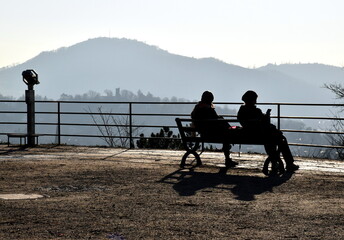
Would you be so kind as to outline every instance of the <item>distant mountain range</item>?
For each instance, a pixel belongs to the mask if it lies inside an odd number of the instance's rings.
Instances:
[[[297,64],[269,65],[255,69],[249,69],[223,62],[213,58],[203,58],[199,59],[172,54],[155,46],[151,46],[135,40],[111,38],[95,38],[71,46],[48,52],[43,52],[37,56],[21,64],[11,67],[0,69],[0,95],[18,97],[23,95],[26,88],[21,76],[22,70],[33,69],[38,73],[41,84],[35,87],[36,94],[53,99],[58,99],[62,93],[71,94],[82,94],[90,90],[102,93],[107,89],[112,90],[119,88],[135,92],[140,90],[144,93],[149,92],[158,97],[177,97],[193,101],[199,99],[201,94],[205,89],[213,92],[215,96],[215,101],[227,101],[240,102],[241,96],[247,89],[252,89],[259,93],[259,102],[294,102],[317,103],[334,103],[334,95],[328,90],[323,88],[324,83],[342,83],[344,79],[344,72],[342,68],[320,64]]]

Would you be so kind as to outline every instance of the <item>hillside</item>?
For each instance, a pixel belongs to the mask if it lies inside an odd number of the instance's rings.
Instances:
[[[109,38],[95,38],[67,47],[48,52],[44,52],[24,63],[13,67],[0,69],[0,91],[1,95],[18,97],[24,94],[26,88],[21,78],[21,72],[26,69],[34,69],[38,73],[41,84],[35,87],[37,94],[54,99],[58,99],[62,93],[71,94],[79,94],[93,90],[101,93],[108,89],[112,90],[120,88],[135,92],[139,90],[145,93],[149,92],[158,97],[175,97],[193,100],[197,100],[204,90],[213,91],[216,101],[234,101],[239,102],[242,94],[249,89],[255,89],[260,96],[259,100],[263,102],[323,102],[330,103],[334,102],[332,93],[321,87],[325,82],[341,82],[344,78],[344,72],[340,68],[318,64],[311,64],[269,65],[256,69],[248,69],[223,62],[213,58],[207,58],[199,59],[172,54],[157,47],[133,40]]]
[[[320,64],[285,64],[277,65],[269,64],[265,66],[257,69],[266,72],[279,72],[300,80],[321,88],[325,83],[332,83],[336,82],[338,83],[343,82],[344,78],[344,69],[333,66],[326,65]]]

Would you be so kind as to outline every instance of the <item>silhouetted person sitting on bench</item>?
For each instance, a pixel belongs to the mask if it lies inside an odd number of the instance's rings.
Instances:
[[[225,161],[226,167],[234,167],[239,163],[234,162],[230,157],[230,149],[231,147],[229,143],[227,143],[230,136],[229,130],[230,126],[227,122],[223,121],[215,121],[223,119],[223,117],[219,116],[216,112],[212,103],[214,99],[213,93],[206,91],[202,94],[201,101],[196,104],[191,114],[191,118],[194,120],[201,120],[199,121],[194,121],[194,125],[199,131],[203,137],[210,139],[220,139],[223,143],[223,150],[225,157]],[[215,120],[213,121],[206,121],[202,122],[202,120]]]
[[[245,104],[241,106],[238,112],[237,117],[239,121],[242,126],[242,134],[248,137],[258,139],[262,138],[268,141],[271,141],[271,144],[265,144],[265,149],[268,155],[267,161],[271,161],[273,163],[280,161],[280,154],[281,152],[286,163],[286,171],[296,171],[299,167],[294,164],[294,159],[289,148],[287,140],[281,131],[277,129],[274,125],[270,123],[270,110],[264,115],[260,109],[256,107],[256,103],[258,96],[255,92],[250,90],[245,93],[242,98]],[[267,176],[268,172],[267,166],[264,165],[263,171]],[[280,172],[285,170],[284,169],[280,169]],[[278,147],[277,149],[276,144]]]

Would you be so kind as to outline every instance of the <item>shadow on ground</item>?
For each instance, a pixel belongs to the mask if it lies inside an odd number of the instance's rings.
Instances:
[[[292,173],[288,172],[283,175],[279,176],[262,177],[258,176],[228,175],[226,169],[222,168],[216,173],[202,172],[202,168],[189,168],[187,169],[180,169],[169,174],[159,181],[163,183],[173,184],[173,189],[181,196],[190,196],[194,195],[199,191],[213,191],[216,189],[226,189],[234,194],[236,199],[244,201],[251,201],[255,200],[255,196],[267,192],[273,192],[273,188],[286,182],[292,177]]]

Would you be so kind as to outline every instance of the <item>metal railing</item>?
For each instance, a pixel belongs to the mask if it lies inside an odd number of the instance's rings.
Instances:
[[[42,136],[55,138],[55,143],[60,144],[65,144],[68,142],[61,139],[70,138],[128,138],[131,147],[134,147],[134,140],[141,137],[133,134],[133,128],[148,129],[167,127],[173,129],[177,129],[174,120],[177,117],[189,117],[195,102],[128,102],[72,101],[36,101],[36,126],[42,126],[35,131]],[[344,132],[339,131],[315,128],[303,129],[283,129],[281,125],[283,120],[289,120],[304,121],[309,120],[325,122],[326,121],[344,121],[343,117],[315,116],[282,115],[286,108],[304,108],[309,107],[318,109],[321,108],[343,108],[344,104],[319,104],[297,103],[258,103],[262,107],[273,107],[275,110],[271,117],[276,123],[277,128],[286,133],[297,134],[308,134],[335,135],[344,134]],[[25,132],[26,123],[25,116],[26,116],[25,101],[9,100],[0,100],[0,137],[18,131]],[[97,123],[90,121],[90,115],[95,116],[122,116],[126,117],[128,121],[124,124],[108,124],[111,127],[123,127],[128,129],[128,135],[103,135],[96,131],[97,127],[103,127],[107,124],[102,123]],[[291,146],[315,147],[328,148],[343,148],[343,146],[337,146],[322,143],[290,142]],[[216,106],[225,106],[228,110],[230,107],[238,108],[242,103],[234,102],[216,102]],[[104,107],[107,109],[115,107],[116,113],[106,109],[103,113],[94,109],[94,105]],[[154,121],[148,120],[151,124],[146,124],[139,120],[141,118],[155,118]],[[227,118],[236,118],[235,110],[230,114],[220,114]],[[94,129],[91,131],[79,130],[86,127]],[[22,126],[19,129],[12,126]],[[86,116],[89,121],[84,121]],[[52,128],[57,131],[51,132]],[[318,113],[316,109],[313,113]],[[14,117],[19,115],[22,117]],[[160,120],[156,119],[164,119],[164,121]]]

